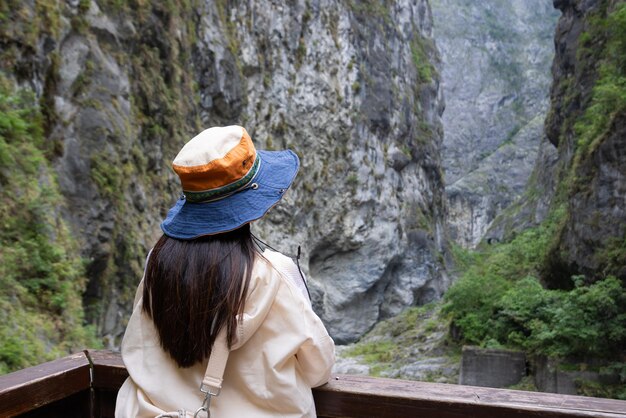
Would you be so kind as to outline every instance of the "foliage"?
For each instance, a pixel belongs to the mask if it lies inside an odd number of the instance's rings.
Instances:
[[[621,2],[610,12],[604,11],[606,17],[599,11],[590,21],[589,29],[581,39],[582,45],[579,49],[579,58],[596,57],[598,62],[597,79],[588,104],[584,112],[574,125],[574,130],[577,139],[574,169],[586,158],[591,158],[592,154],[614,130],[626,114],[626,3]],[[626,263],[626,240],[622,235],[605,238],[602,248],[598,248],[594,255],[595,261],[603,269],[602,273],[622,276]],[[585,176],[577,178],[572,174],[575,184],[584,189]]]
[[[454,242],[451,246],[451,251],[454,262],[454,266],[457,271],[465,271],[469,267],[477,262],[480,256],[481,255],[477,252],[466,249],[459,245]]]
[[[464,273],[446,294],[444,310],[450,317],[455,327],[459,328],[464,342],[485,346],[502,346],[527,350],[532,353],[564,357],[569,356],[587,356],[616,357],[626,342],[626,290],[620,281],[610,276],[587,287],[585,277],[573,276],[574,289],[568,290],[546,290],[536,278],[552,243],[555,232],[560,229],[565,219],[565,212],[562,208],[553,210],[552,214],[542,225],[522,232],[510,242],[484,247],[482,253],[470,255],[458,249],[454,250],[455,258],[465,264]]]
[[[387,340],[380,340],[378,341],[363,342],[353,346],[345,352],[346,356],[351,357],[360,356],[364,362],[370,366],[370,374],[373,376],[381,376],[381,374],[390,368],[393,362],[399,355],[399,348],[394,342]]]
[[[358,177],[356,174],[352,173],[346,179],[346,184],[350,186],[357,186],[359,182]]]
[[[3,0],[0,4],[0,45],[0,68],[9,69],[22,76],[33,70],[26,67],[20,61],[21,51],[26,50],[30,53],[38,49],[40,40],[43,35],[57,36],[60,32],[62,3],[54,0],[37,0],[28,2],[17,0]]]
[[[622,378],[621,383],[605,384],[599,382],[584,380],[580,380],[576,381],[577,391],[580,395],[587,396],[596,397],[613,398],[622,400],[626,400],[626,379]],[[623,362],[621,366],[626,367]]]
[[[501,275],[490,273],[488,267],[485,274],[477,274],[474,266],[446,294],[445,312],[450,315],[455,326],[461,330],[463,341],[484,346],[500,345],[506,347],[521,349],[533,354],[542,354],[551,356],[584,358],[592,356],[604,358],[617,358],[626,344],[626,291],[621,282],[611,276],[586,287],[584,277],[574,277],[576,287],[570,291],[545,289],[536,278],[529,276],[514,282]]]
[[[366,16],[370,19],[374,18],[382,20],[385,24],[390,25],[392,21],[390,14],[390,5],[388,0],[348,0],[348,6],[353,12],[358,15]]]
[[[626,111],[626,4],[622,3],[604,19],[595,18],[592,22],[591,28],[580,42],[588,49],[597,48],[594,41],[598,39],[605,39],[604,44],[603,56],[599,58],[599,76],[592,93],[591,103],[583,115],[575,124],[574,129],[578,139],[578,145],[581,152],[590,152],[601,142],[604,132],[609,128],[614,117]],[[584,46],[580,54],[586,54]]]
[[[521,390],[526,391],[537,392],[538,390],[534,382],[534,380],[532,376],[524,376],[520,381],[520,382],[514,385],[508,387],[507,389],[516,390]]]
[[[623,354],[626,343],[626,283],[614,277],[626,267],[626,240],[621,236],[605,238],[601,247],[594,248],[594,258],[599,268],[594,277],[568,276],[569,289],[546,289],[538,278],[549,280],[550,266],[562,270],[560,240],[563,229],[569,222],[569,201],[575,194],[586,191],[588,178],[579,173],[598,147],[615,130],[615,123],[626,113],[626,4],[620,2],[610,11],[608,2],[604,2],[587,17],[587,30],[579,39],[576,76],[556,80],[557,96],[564,98],[561,108],[567,110],[559,124],[560,133],[559,146],[570,138],[575,138],[573,159],[567,160],[557,173],[557,187],[548,219],[538,226],[513,236],[510,242],[481,248],[481,253],[470,254],[453,248],[457,267],[463,274],[446,294],[444,310],[452,322],[452,329],[459,331],[461,341],[486,347],[504,347],[522,349],[529,353],[565,358],[575,362],[596,359],[604,362],[617,361],[614,365],[621,376],[621,382],[612,386],[583,381],[578,382],[579,394],[624,398],[626,377]],[[583,83],[577,74],[585,74],[595,81],[588,95],[580,87]],[[555,122],[553,113],[548,118],[547,127]]]
[[[358,342],[339,352],[340,357],[358,357],[358,361],[368,364],[370,375],[416,379],[414,374],[405,374],[404,368],[426,358],[437,357],[439,362],[442,356],[446,358],[446,365],[437,371],[426,372],[419,378],[426,381],[435,381],[452,383],[458,381],[458,368],[461,358],[461,348],[447,337],[445,332],[449,326],[449,321],[441,315],[441,303],[430,303],[422,306],[408,308],[396,316],[379,322]]]
[[[218,13],[221,22],[224,28],[228,43],[227,47],[234,57],[238,57],[241,49],[237,35],[238,31],[235,23],[228,14],[231,7],[228,4],[228,0],[220,0],[215,3]],[[303,42],[301,39],[300,41],[301,45]]]
[[[358,95],[361,89],[361,86],[359,81],[355,81],[352,85],[352,90],[355,95]]]
[[[619,355],[623,346],[626,342],[626,310],[624,306],[626,302],[626,291],[619,280],[611,276],[586,287],[583,280],[576,280],[577,286],[570,291],[544,289],[535,279],[528,277],[519,282],[505,294],[498,303],[494,327],[497,338],[507,344],[523,348],[532,353],[540,353],[560,357],[572,356],[578,358],[592,357],[611,358]]]
[[[103,0],[96,3],[103,13],[115,20],[119,14],[135,28],[126,36],[114,39],[96,36],[103,53],[116,61],[131,81],[131,113],[122,125],[112,124],[98,128],[106,140],[105,150],[86,147],[90,181],[113,217],[113,230],[92,265],[83,266],[76,244],[69,236],[61,217],[63,199],[60,195],[46,157],[51,158],[62,153],[63,139],[46,138],[48,133],[71,121],[59,121],[54,113],[60,64],[59,48],[71,25],[73,31],[94,41],[86,14],[93,2],[81,0],[72,5],[50,0],[20,1],[10,0],[0,3],[0,68],[22,83],[44,84],[38,101],[30,96],[27,106],[33,113],[21,121],[39,132],[23,141],[0,147],[0,190],[4,198],[0,204],[2,213],[3,233],[15,233],[8,241],[27,253],[34,248],[42,252],[40,265],[58,265],[57,258],[69,266],[66,273],[56,275],[43,286],[38,285],[39,272],[31,274],[38,280],[27,279],[30,269],[21,270],[12,265],[1,266],[14,275],[6,281],[17,282],[23,278],[28,287],[14,303],[16,307],[6,314],[27,325],[33,334],[24,334],[24,340],[37,339],[50,354],[41,355],[41,350],[33,348],[39,362],[65,352],[55,348],[68,331],[61,328],[83,330],[72,323],[81,324],[83,315],[92,323],[101,322],[104,303],[114,291],[117,304],[129,303],[133,296],[130,283],[137,280],[145,254],[145,223],[129,196],[137,177],[129,174],[139,172],[141,181],[155,189],[155,194],[167,199],[170,193],[157,193],[167,188],[168,179],[160,170],[163,165],[162,155],[173,155],[190,133],[198,131],[199,120],[193,103],[198,101],[191,71],[192,47],[197,39],[198,1]],[[70,88],[71,100],[80,108],[91,107],[106,118],[110,118],[112,110],[122,114],[117,98],[102,93],[102,87],[95,82],[103,61],[89,53],[82,70]],[[28,215],[42,228],[32,239],[19,231]],[[9,176],[28,179],[30,184],[3,189],[1,181]],[[30,296],[47,292],[55,296],[56,310],[50,313],[52,302],[41,302],[46,308],[38,309],[39,299]],[[83,271],[89,271],[93,286],[83,298],[85,309],[80,306],[84,282]],[[16,212],[30,201],[37,214]],[[224,14],[226,30],[230,33],[236,25]],[[227,0],[217,4],[218,12],[230,10]],[[2,240],[2,258],[12,254]],[[71,347],[98,346],[95,341],[88,344],[76,343]],[[58,319],[68,317],[74,312],[75,320]],[[27,295],[33,301],[27,303],[23,300]],[[0,340],[10,346],[8,337]],[[32,314],[29,323],[23,316]],[[3,95],[13,95],[4,88]],[[44,323],[52,324],[47,332]],[[19,364],[30,364],[30,358]]]
[[[557,173],[558,177],[555,200],[567,205],[570,200],[591,192],[592,179],[597,178],[593,172],[599,169],[596,152],[601,145],[614,136],[626,112],[626,3],[600,2],[599,6],[586,16],[586,31],[580,36],[577,52],[576,73],[557,82],[557,96],[563,98],[563,103],[553,107],[545,126],[555,123],[555,114],[560,113],[563,120],[559,122],[559,143],[571,144],[560,149],[573,149],[573,158],[563,158]],[[624,277],[626,242],[620,234],[621,228],[616,228],[614,234],[609,234],[594,248],[593,261],[599,268],[595,276],[602,277],[610,275]],[[558,233],[553,239],[553,244],[546,260],[544,279],[558,286],[561,279],[559,270],[563,270],[563,266],[571,263],[567,261],[568,255],[563,253],[563,246]],[[589,217],[593,223],[595,218],[599,223],[604,215],[598,212]],[[561,108],[560,112],[555,113],[554,108]],[[570,223],[569,228],[576,227]]]
[[[370,363],[390,362],[393,358],[397,347],[393,342],[385,340],[383,341],[375,341],[356,345],[349,350],[348,349],[347,355],[352,356],[363,356],[365,362]]]
[[[430,331],[437,325],[438,313],[438,306],[433,303],[420,306],[408,308],[397,316],[381,324],[380,328],[386,332],[397,341],[399,337],[410,337],[412,332],[419,332],[418,327],[422,325]]]
[[[0,76],[0,218],[2,222],[0,230],[0,348],[0,374],[44,361],[88,346],[98,346],[93,336],[93,331],[82,324],[83,316],[81,294],[84,286],[83,265],[77,250],[77,245],[71,238],[65,225],[58,217],[61,199],[55,180],[43,151],[44,145],[42,131],[43,119],[34,95],[28,90],[11,91],[10,83]]]
[[[137,206],[132,196],[135,181],[139,180],[146,189],[153,189],[153,194],[163,201],[150,202],[163,208],[170,204],[171,190],[168,190],[168,177],[163,175],[164,156],[173,156],[191,133],[198,131],[199,120],[194,101],[198,100],[194,74],[190,72],[193,46],[197,38],[196,0],[175,1],[121,0],[105,0],[98,5],[108,15],[123,14],[132,22],[136,30],[119,50],[106,42],[101,42],[101,47],[106,48],[119,65],[127,70],[131,86],[130,103],[132,112],[120,127],[104,128],[103,137],[108,137],[105,149],[91,150],[87,158],[90,166],[89,179],[97,191],[100,200],[106,202],[113,217],[113,227],[107,240],[103,245],[102,257],[87,267],[95,289],[84,296],[86,319],[92,323],[103,323],[104,309],[109,305],[108,298],[114,292],[116,304],[130,306],[136,281],[141,275],[145,252],[145,214]],[[117,112],[121,112],[115,99],[103,98],[92,79],[99,71],[98,62],[88,60],[82,74],[78,76],[72,88],[77,96],[81,96],[83,106],[91,106],[108,118],[111,107]],[[234,26],[227,14],[228,2],[224,0],[215,4],[229,35]]]
[[[428,48],[426,44],[427,40],[423,39],[418,32],[414,32],[413,37],[410,43],[411,56],[419,77],[420,83],[427,83],[431,82],[434,70],[428,56]]]

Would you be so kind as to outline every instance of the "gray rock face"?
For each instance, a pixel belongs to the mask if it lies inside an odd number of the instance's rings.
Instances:
[[[268,243],[289,254],[302,245],[301,265],[309,276],[314,305],[339,343],[355,340],[378,321],[409,306],[438,298],[449,284],[443,268],[445,253],[443,180],[440,159],[442,98],[438,75],[439,57],[432,39],[432,18],[428,1],[397,0],[387,4],[301,0],[287,3],[256,0],[233,8],[228,2],[202,1],[196,10],[177,2],[144,2],[135,9],[103,2],[68,2],[58,6],[59,27],[37,58],[42,67],[27,75],[54,110],[49,137],[57,151],[53,161],[66,202],[64,214],[81,240],[89,281],[85,301],[87,317],[114,348],[120,340],[147,252],[161,232],[158,225],[179,194],[178,182],[168,166],[182,144],[205,127],[235,123],[245,125],[260,149],[293,148],[300,155],[302,166],[292,191],[254,228]],[[59,65],[44,64],[49,53],[57,55]]]
[[[503,242],[511,239],[513,235],[528,228],[537,226],[547,218],[556,187],[556,180],[553,171],[557,168],[558,156],[557,150],[545,137],[539,147],[534,167],[525,189],[524,194],[505,209],[492,221],[483,237],[484,242],[490,243]]]
[[[394,317],[381,321],[355,344],[336,346],[337,362],[333,369],[334,373],[365,375],[370,374],[393,378],[457,384],[460,370],[460,359],[454,354],[447,340],[449,334],[448,323],[441,311],[441,304],[432,304],[429,306],[409,309]]]
[[[537,158],[537,139],[542,137],[544,116],[539,115],[530,121],[508,142],[500,146],[494,153],[482,160],[480,167],[447,187],[446,192],[449,199],[449,220],[453,238],[458,242],[467,247],[476,245],[484,238],[501,240],[500,236],[492,232],[494,222],[499,214],[508,207],[519,196],[525,187],[531,170]]]
[[[161,185],[142,175],[143,163],[139,159],[154,157],[157,173],[163,166],[161,150],[140,141],[141,124],[138,120],[138,107],[132,103],[134,99],[132,82],[133,72],[127,60],[130,53],[128,43],[138,39],[131,21],[113,13],[109,15],[98,7],[98,3],[92,1],[83,18],[88,29],[81,33],[67,28],[59,43],[60,64],[58,70],[58,83],[53,93],[55,110],[59,120],[49,138],[62,144],[62,153],[54,162],[61,190],[66,200],[65,216],[73,226],[82,243],[89,281],[84,299],[88,320],[95,322],[108,347],[116,347],[124,330],[125,320],[133,295],[132,288],[141,275],[145,251],[153,244],[160,219],[159,206],[166,204],[159,194],[163,189]],[[66,9],[68,15],[78,12]]]
[[[437,72],[438,56],[432,43],[430,10],[427,2],[394,1],[389,8],[324,1],[302,2],[287,4],[258,3],[223,11],[208,3],[202,22],[200,50],[213,59],[197,69],[202,74],[217,74],[219,88],[207,84],[200,93],[203,98],[202,119],[209,123],[243,123],[262,149],[293,147],[300,155],[302,167],[294,186],[280,205],[254,227],[261,236],[282,251],[293,254],[299,244],[303,247],[303,267],[309,277],[314,303],[337,342],[354,341],[381,318],[398,313],[404,307],[438,298],[448,285],[438,255],[444,250],[442,182],[439,157],[441,134],[440,115],[443,109]],[[239,71],[242,82],[233,82],[230,72]],[[242,52],[236,58],[229,45]]]
[[[549,0],[533,1],[518,0],[508,1],[432,0],[435,37],[442,55],[443,67],[442,75],[446,107],[443,117],[445,136],[442,154],[446,176],[446,190],[450,206],[450,236],[465,247],[472,247],[479,242],[498,213],[514,201],[521,193],[532,169],[540,141],[543,136],[541,123],[547,108],[547,97],[551,79],[549,69],[553,54],[553,33],[558,14]]]
[[[72,227],[72,234],[77,237],[85,263],[88,282],[84,296],[85,318],[95,326],[109,348],[118,347],[132,303],[135,287],[142,274],[144,258],[158,236],[159,223],[176,188],[171,174],[163,157],[165,152],[182,144],[179,126],[185,126],[189,133],[197,131],[197,125],[185,117],[187,102],[180,93],[187,85],[185,77],[179,74],[168,83],[164,78],[173,71],[171,55],[184,62],[180,54],[189,43],[182,34],[176,39],[168,33],[161,37],[153,35],[167,26],[160,19],[168,20],[171,28],[186,29],[180,22],[184,10],[163,10],[160,4],[144,4],[144,10],[122,10],[108,5],[106,10],[99,9],[103,2],[60,2],[49,9],[44,19],[15,20],[16,33],[23,31],[40,37],[35,50],[13,46],[17,64],[3,61],[3,68],[20,83],[30,84],[38,94],[46,117],[46,139],[51,150],[50,157],[64,201],[59,203],[59,211]],[[22,3],[21,17],[38,13],[29,2]],[[175,126],[167,117],[175,107],[182,115]],[[176,42],[181,42],[176,51],[168,49]],[[188,92],[184,97],[194,98]]]
[[[626,115],[623,102],[609,105],[605,111],[610,116],[596,115],[590,119],[585,119],[588,109],[597,102],[592,98],[602,76],[599,63],[609,62],[620,76],[624,76],[624,56],[611,52],[611,45],[622,44],[624,25],[608,19],[624,2],[580,1],[559,1],[554,4],[562,10],[563,15],[558,24],[555,42],[557,50],[552,69],[555,81],[551,93],[551,113],[545,124],[550,143],[557,145],[558,153],[557,169],[551,179],[566,199],[553,201],[554,206],[561,204],[567,215],[544,268],[544,279],[551,287],[571,286],[570,275],[583,274],[592,279],[600,279],[612,274],[626,282],[626,267],[623,256],[625,248],[626,221]],[[583,124],[597,123],[600,127],[592,137],[586,137],[573,126],[578,116]],[[604,32],[593,26],[605,18],[610,29]],[[616,82],[604,80],[604,88],[618,89]],[[585,31],[590,39],[585,45],[582,35]]]
[[[422,381],[433,381],[437,383],[454,383],[447,377],[459,374],[459,367],[457,364],[453,364],[448,357],[432,357],[418,360],[411,364],[402,367],[397,371],[389,375],[388,377]],[[432,376],[438,376],[434,380]]]

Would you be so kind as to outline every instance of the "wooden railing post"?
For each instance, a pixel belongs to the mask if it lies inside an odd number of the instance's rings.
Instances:
[[[0,417],[10,417],[25,414],[49,406],[49,413],[41,416],[54,417],[85,417],[89,407],[90,377],[90,365],[85,353],[78,353],[70,356],[25,369],[0,377]]]

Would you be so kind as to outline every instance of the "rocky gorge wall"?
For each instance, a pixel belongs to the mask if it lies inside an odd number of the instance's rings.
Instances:
[[[37,362],[52,355],[59,344],[63,348],[84,317],[92,333],[103,339],[105,346],[114,347],[118,344],[132,303],[134,288],[142,274],[146,252],[158,236],[158,225],[177,189],[168,161],[190,133],[199,130],[192,80],[188,70],[195,30],[193,13],[190,3],[147,2],[35,1],[2,3],[2,79],[17,94],[24,92],[34,95],[35,112],[41,115],[32,122],[40,129],[42,138],[38,148],[42,155],[35,170],[50,172],[48,187],[57,197],[53,205],[54,219],[28,217],[24,222],[34,224],[57,256],[37,261],[44,243],[28,248],[26,260],[36,264],[37,270],[16,275],[17,289],[31,281],[45,279],[41,285],[20,290],[18,299],[20,308],[41,318],[56,331],[52,337],[20,335],[19,339],[25,346],[21,354],[27,358],[31,340],[40,340],[49,347],[38,357]],[[45,305],[43,295],[69,287],[75,291],[57,301],[63,312],[71,305],[78,321],[68,322],[59,319],[60,312]],[[73,266],[49,278],[46,272],[58,264],[61,259]],[[16,142],[9,131],[5,137],[15,142],[14,148],[29,143],[37,144],[31,134]],[[68,350],[81,349],[88,343],[74,338]],[[35,198],[28,206],[35,212],[47,209]],[[67,244],[59,240],[58,230],[65,230],[71,238]],[[11,173],[13,177],[33,177],[19,168]],[[11,319],[7,328],[8,335],[19,327]]]
[[[558,11],[554,9],[550,0],[530,1],[524,0],[502,1],[432,0],[435,39],[442,56],[442,82],[446,104],[443,120],[445,134],[442,156],[446,179],[446,192],[449,203],[449,223],[451,238],[464,247],[473,247],[479,243],[496,216],[522,194],[537,157],[538,149],[543,137],[543,122],[548,106],[549,89],[552,80],[549,69],[554,53],[553,40]]]
[[[382,322],[355,344],[341,348],[338,370],[351,373],[368,373],[382,376],[444,382],[457,372],[461,345],[513,349],[539,360],[536,368],[531,368],[536,386],[524,384],[524,390],[549,390],[591,396],[623,398],[626,381],[618,376],[608,377],[609,370],[623,370],[625,340],[626,260],[624,203],[625,157],[623,121],[626,115],[626,1],[553,1],[561,13],[555,32],[555,55],[552,67],[553,78],[543,140],[539,142],[533,169],[521,195],[493,220],[476,251],[454,248],[456,281],[446,292],[442,303],[407,310],[397,317]],[[493,167],[490,172],[514,170],[513,160],[499,159],[502,168]],[[544,372],[546,358],[551,358],[550,373]],[[450,25],[463,34],[466,28],[461,25]],[[486,17],[471,14],[472,20],[481,21]],[[459,74],[472,82],[473,73]],[[443,62],[446,63],[445,40],[443,40]],[[437,32],[437,10],[434,6],[435,26]],[[559,379],[566,380],[567,387],[560,386]],[[488,173],[485,166],[474,171]],[[454,96],[447,96],[447,103],[454,102]],[[454,217],[454,201],[449,212]],[[534,129],[541,130],[535,118]],[[523,146],[512,153],[526,151]],[[472,45],[469,37],[466,53]]]
[[[314,305],[338,342],[355,340],[381,318],[395,314],[405,307],[438,298],[449,284],[443,266],[447,256],[444,226],[443,178],[440,160],[442,99],[438,72],[439,58],[432,39],[432,18],[428,1],[359,2],[339,1],[224,2],[75,1],[8,2],[1,10],[2,80],[13,91],[33,91],[42,134],[40,170],[48,170],[59,198],[54,204],[56,220],[42,220],[43,224],[62,222],[76,243],[68,251],[81,278],[75,290],[82,298],[86,319],[110,348],[119,344],[147,251],[160,234],[159,224],[180,193],[178,181],[169,166],[179,147],[204,127],[237,123],[246,127],[260,149],[294,148],[303,165],[293,188],[265,220],[256,223],[253,229],[273,246],[291,254],[299,244],[303,250],[302,266],[309,276]]]
[[[233,26],[230,41],[241,53],[232,66],[241,68],[246,80],[242,109],[229,116],[235,121],[240,117],[263,148],[292,147],[300,152],[302,167],[293,189],[276,209],[256,227],[271,244],[288,253],[295,253],[298,244],[303,248],[305,272],[309,275],[314,304],[337,342],[351,341],[363,334],[380,319],[397,313],[406,306],[425,302],[439,297],[448,284],[442,265],[445,250],[443,184],[439,155],[441,136],[440,115],[443,109],[437,70],[438,56],[431,39],[432,19],[428,2],[420,1],[383,4],[375,2],[354,3],[316,2],[272,6],[269,11],[258,5],[227,10],[226,21]],[[219,10],[209,8],[205,18],[204,49],[216,52],[216,75],[226,71],[231,55],[214,31],[220,21]],[[205,118],[211,119],[209,107]]]
[[[607,1],[555,1],[555,6],[562,10],[563,16],[559,22],[555,41],[557,53],[552,69],[554,81],[551,93],[551,109],[545,125],[549,141],[558,148],[559,161],[554,176],[558,182],[554,205],[561,205],[567,214],[562,221],[562,227],[547,259],[545,267],[545,280],[553,286],[569,286],[568,274],[582,274],[597,279],[612,274],[626,281],[626,83],[626,3],[622,0]],[[565,203],[558,198],[565,196]]]
[[[562,13],[556,29],[555,41],[556,55],[552,66],[553,82],[550,97],[550,107],[545,124],[547,138],[541,146],[549,152],[540,154],[523,197],[497,220],[488,234],[507,240],[523,229],[543,223],[551,225],[555,232],[541,266],[541,278],[550,287],[571,289],[573,275],[585,275],[588,283],[612,275],[625,280],[626,218],[626,165],[624,120],[626,120],[626,92],[624,85],[626,62],[626,2],[597,0],[581,1],[554,1]]]

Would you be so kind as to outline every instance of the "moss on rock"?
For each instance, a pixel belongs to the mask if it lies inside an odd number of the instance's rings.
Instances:
[[[85,283],[83,260],[80,258],[77,244],[70,234],[65,223],[59,216],[59,208],[63,203],[53,172],[45,156],[45,144],[43,138],[43,117],[33,93],[26,89],[15,89],[4,76],[0,76],[0,216],[2,223],[0,230],[0,339],[0,374],[36,364],[87,347],[98,347],[93,328],[85,327],[81,296]]]

